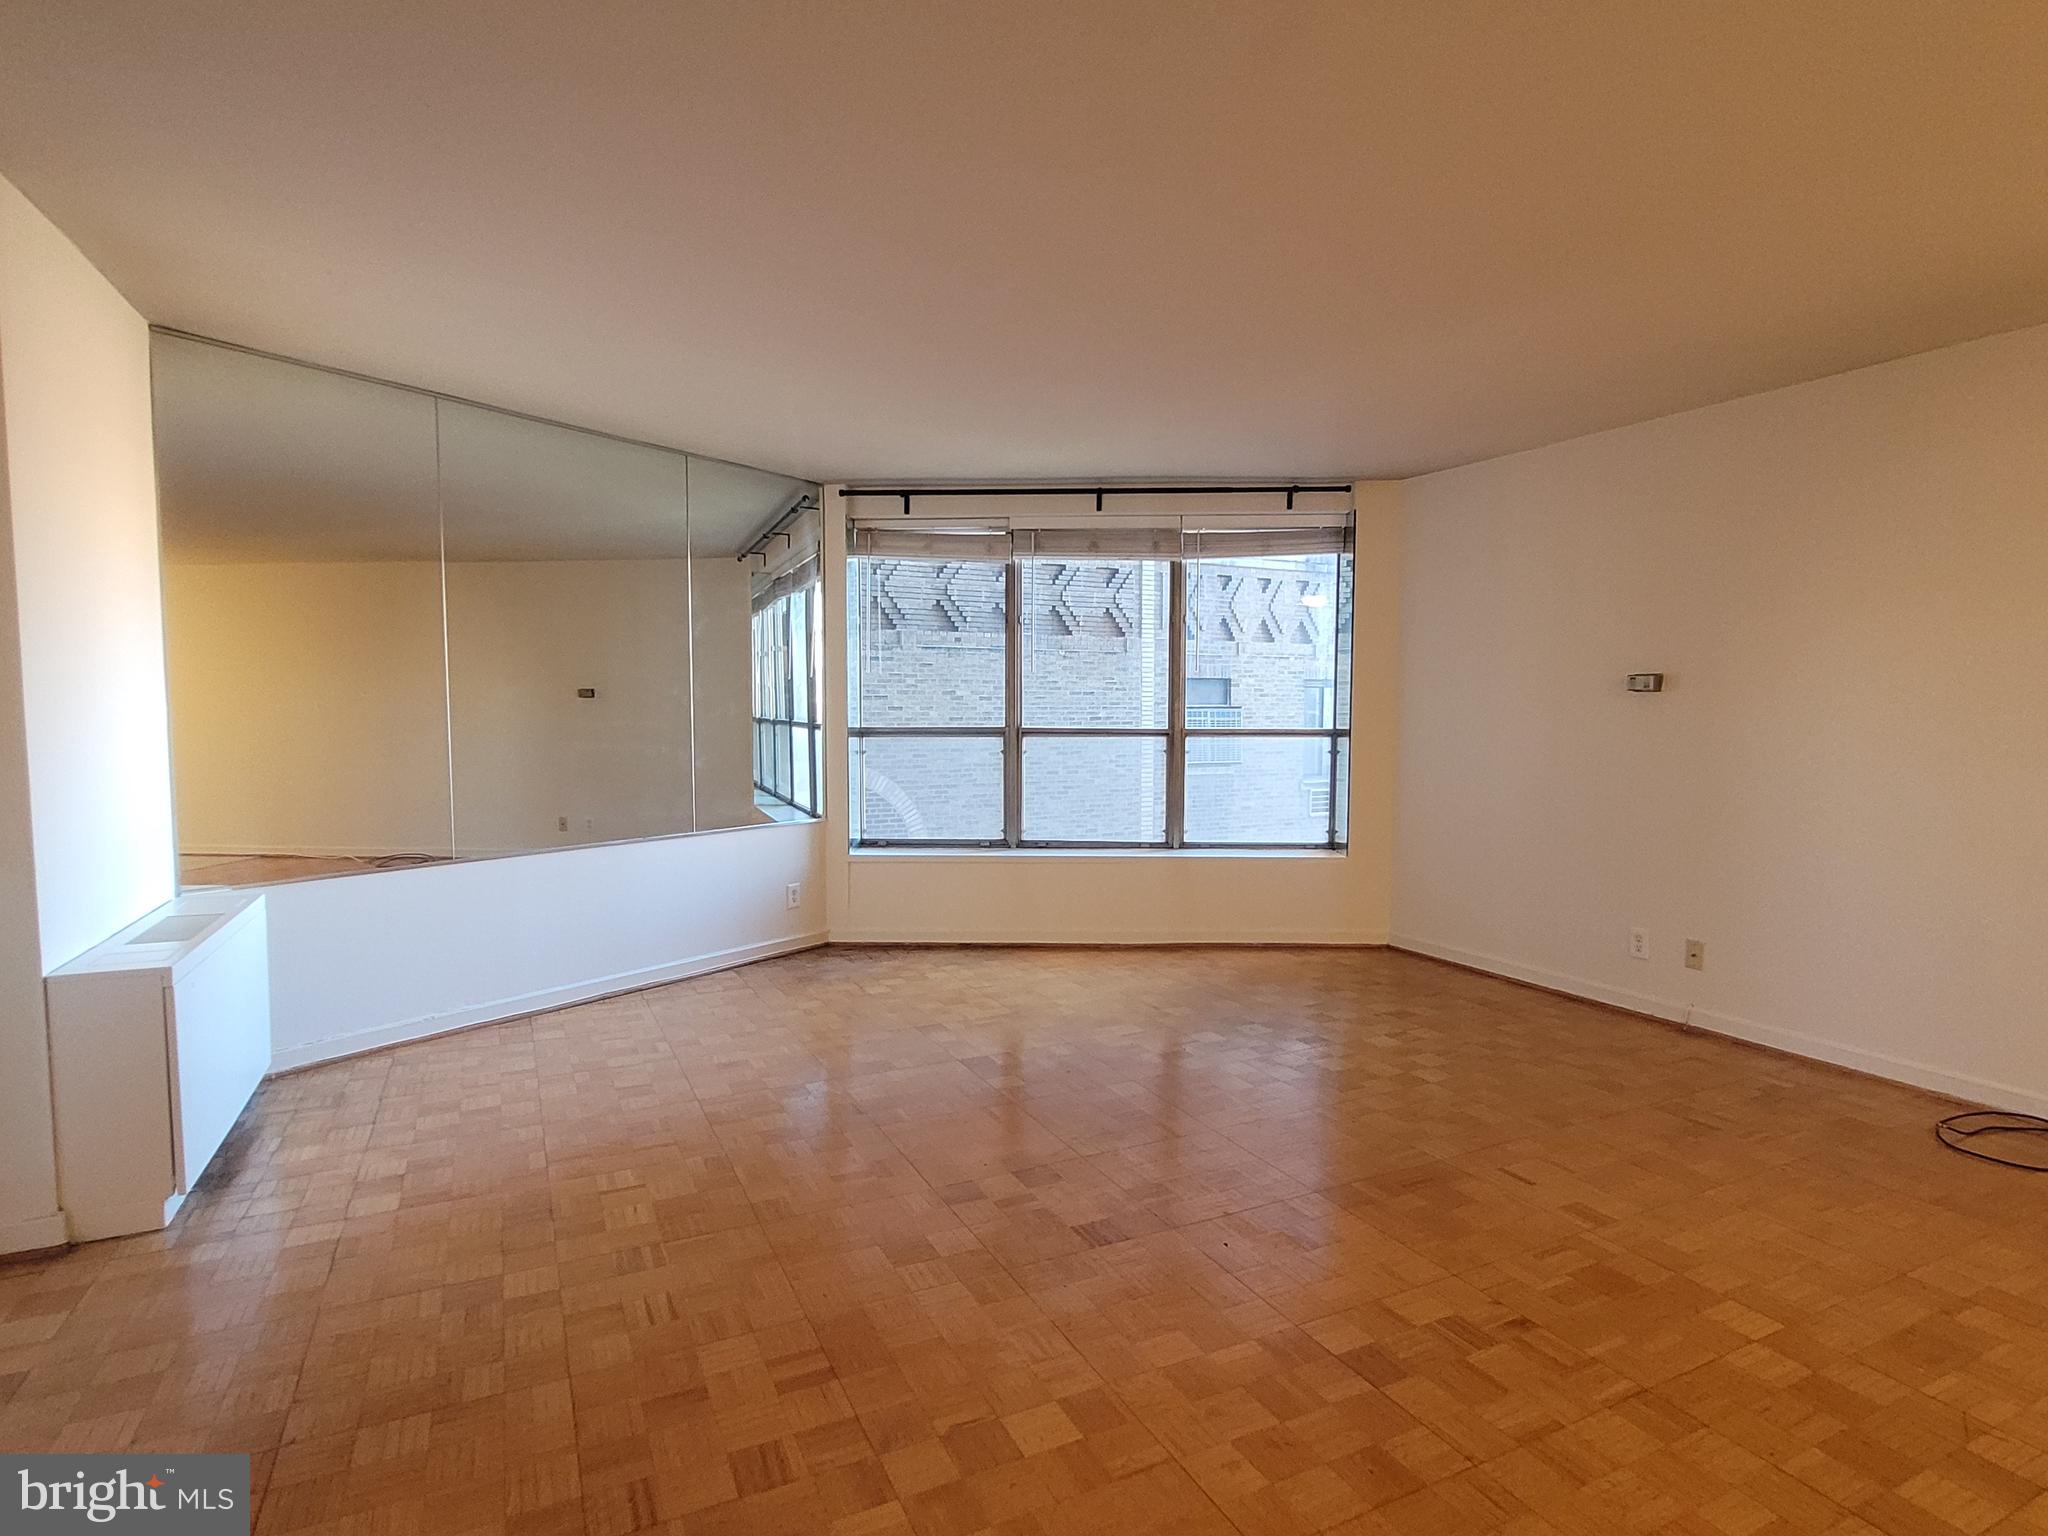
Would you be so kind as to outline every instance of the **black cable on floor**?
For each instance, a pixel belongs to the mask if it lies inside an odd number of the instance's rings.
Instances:
[[[2001,1166],[2029,1171],[2048,1172],[2048,1119],[2026,1114],[1989,1111],[1971,1111],[1951,1116],[1936,1123],[1935,1134],[1944,1145],[1964,1155]],[[2007,1157],[1969,1143],[1978,1137],[2019,1137],[2013,1147],[2026,1146],[2037,1160]]]

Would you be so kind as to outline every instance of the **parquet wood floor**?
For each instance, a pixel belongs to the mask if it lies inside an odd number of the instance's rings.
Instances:
[[[1959,1159],[1933,1142],[1934,1098],[1382,951],[822,951],[407,1047],[269,1082],[174,1229],[0,1268],[0,1448],[253,1451],[264,1536],[698,1533],[1406,1533],[2011,1536],[2048,1530],[2048,1181]]]

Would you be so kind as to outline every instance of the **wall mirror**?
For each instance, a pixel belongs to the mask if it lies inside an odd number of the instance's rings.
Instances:
[[[181,877],[186,886],[263,883],[801,819],[818,813],[816,486],[787,476],[577,429],[163,332],[152,339],[166,624]]]

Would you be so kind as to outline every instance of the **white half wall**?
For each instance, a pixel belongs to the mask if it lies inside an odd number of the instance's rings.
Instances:
[[[55,1182],[42,976],[170,897],[174,881],[147,337],[144,320],[14,187],[0,179],[0,539],[5,541],[0,616],[0,903],[0,1252],[49,1246],[66,1237]]]
[[[1393,937],[1398,945],[2002,1106],[2048,1112],[2048,798],[2041,793],[2048,738],[2048,328],[2014,333],[1408,482],[1404,488],[1401,697]],[[1622,681],[1632,671],[1666,672],[1666,692],[1631,696]],[[1685,939],[1705,941],[1705,969],[1683,968]],[[1630,928],[1649,931],[1650,960],[1629,958]]]
[[[478,1023],[559,1007],[593,997],[703,973],[824,942],[823,824],[806,821],[268,887],[275,1070],[283,1070]],[[799,905],[786,906],[786,887],[800,885]]]
[[[1242,943],[1362,944],[1384,941],[1384,931],[1369,927],[1370,894],[1360,890],[1359,872],[1345,854],[1312,853],[1293,855],[1167,853],[1120,855],[1061,850],[986,853],[863,852],[846,855],[851,924],[831,931],[834,942],[1117,944]]]

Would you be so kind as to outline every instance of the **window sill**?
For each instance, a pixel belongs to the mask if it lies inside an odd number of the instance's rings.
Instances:
[[[849,857],[855,861],[905,859],[928,861],[980,863],[1033,859],[1097,861],[1166,860],[1342,860],[1348,856],[1348,849],[1224,848],[1175,849],[1155,848],[1003,848],[893,847],[889,848],[849,848]]]
[[[808,823],[822,819],[790,804],[758,793],[753,802],[757,812],[764,818],[765,823]]]

